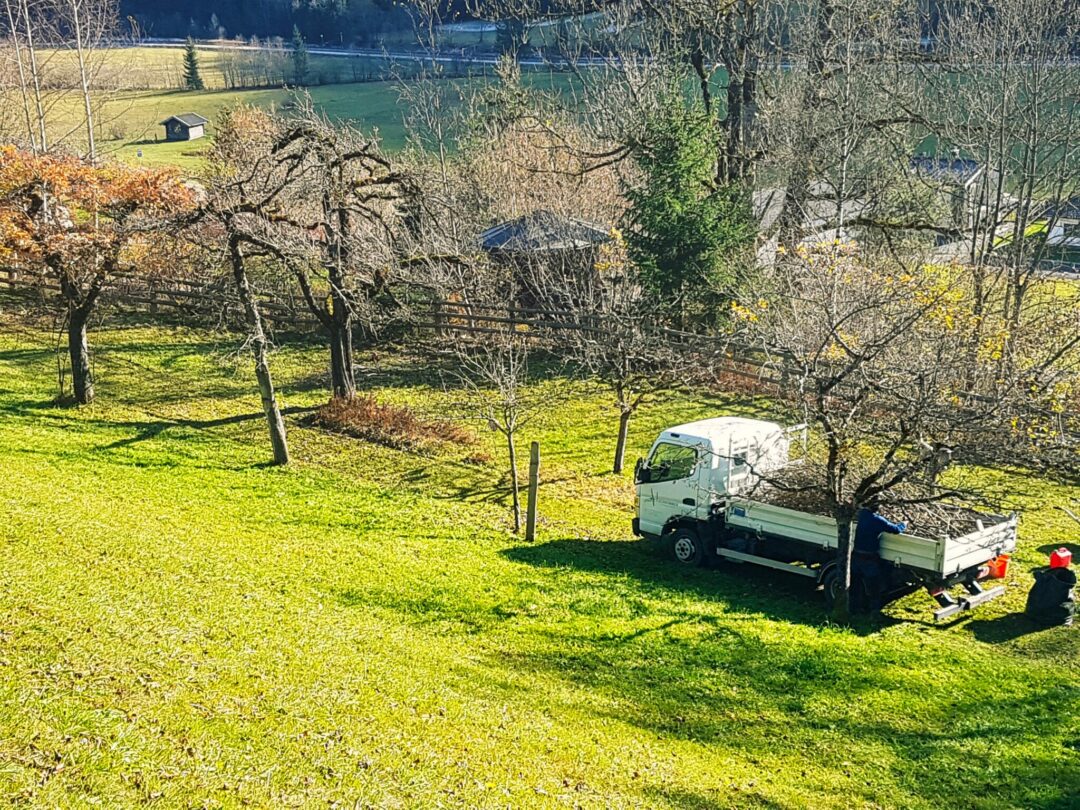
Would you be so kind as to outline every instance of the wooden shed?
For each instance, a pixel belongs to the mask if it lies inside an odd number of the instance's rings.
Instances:
[[[208,122],[207,118],[195,113],[183,113],[185,114],[173,115],[159,123],[165,127],[167,141],[186,141],[200,138],[205,135],[205,126]]]

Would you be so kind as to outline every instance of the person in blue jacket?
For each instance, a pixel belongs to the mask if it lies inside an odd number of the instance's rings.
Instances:
[[[902,522],[893,523],[878,514],[878,505],[874,502],[860,509],[857,518],[852,559],[852,579],[855,586],[855,601],[856,609],[869,610],[881,610],[888,584],[888,569],[880,555],[880,535],[885,532],[898,534],[905,532],[906,524]],[[861,580],[861,589],[856,583]]]

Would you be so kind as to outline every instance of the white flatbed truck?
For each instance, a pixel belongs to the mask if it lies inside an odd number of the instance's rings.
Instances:
[[[768,489],[760,487],[761,479],[789,464],[790,438],[804,427],[786,429],[773,422],[735,417],[718,417],[676,426],[663,431],[635,472],[637,515],[632,522],[635,535],[667,541],[679,563],[704,564],[717,560],[755,564],[813,579],[831,602],[839,590],[837,562],[837,524],[834,518],[769,503]],[[924,588],[939,603],[935,618],[942,619],[1002,595],[1004,586],[983,589],[980,582],[990,577],[998,557],[1016,550],[1017,516],[977,515],[957,509],[958,534],[936,537],[882,533],[880,557],[890,565],[889,600]],[[962,585],[964,594],[954,598],[949,589]]]

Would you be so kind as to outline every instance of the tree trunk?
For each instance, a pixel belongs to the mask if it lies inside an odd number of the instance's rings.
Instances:
[[[340,290],[341,278],[332,278],[331,307],[329,323],[331,351],[331,371],[332,393],[335,398],[353,399],[356,389],[353,361],[352,330],[352,313],[349,304]]]
[[[625,451],[628,433],[628,426],[632,415],[632,411],[625,409],[620,411],[618,434],[613,467],[613,473],[617,474],[622,472],[624,467]]]
[[[90,404],[94,398],[94,383],[90,360],[87,333],[87,316],[83,313],[76,310],[69,313],[68,332],[68,344],[75,401],[80,405]]]
[[[233,240],[230,244],[230,254],[238,295],[242,303],[251,333],[251,345],[255,363],[255,371],[259,387],[263,407],[267,420],[273,452],[274,465],[288,465],[289,458],[284,421],[276,398],[268,362],[268,344],[263,327],[260,313],[246,274],[243,257],[238,243]]]
[[[837,514],[837,560],[838,576],[841,587],[840,597],[836,599],[833,610],[834,618],[841,623],[846,623],[850,618],[852,608],[851,601],[852,565],[853,545],[851,541],[851,522],[853,515],[847,510],[840,510]]]
[[[69,6],[71,13],[70,23],[74,33],[81,91],[83,97],[85,120],[87,135],[87,157],[92,162],[96,160],[96,149],[94,131],[94,123],[88,63],[87,65],[87,48],[83,38],[84,22],[91,24],[90,20],[84,21],[81,16],[82,12],[80,4],[75,0],[69,0]]]
[[[512,495],[512,502],[514,526],[513,530],[515,534],[519,534],[521,527],[521,511],[518,475],[516,463],[516,456],[515,439],[512,431],[506,434],[509,454]]]

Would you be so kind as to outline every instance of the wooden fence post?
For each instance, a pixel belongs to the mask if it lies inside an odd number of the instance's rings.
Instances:
[[[527,507],[526,530],[526,542],[533,542],[535,538],[535,531],[539,466],[540,462],[539,443],[535,441],[531,442]]]

